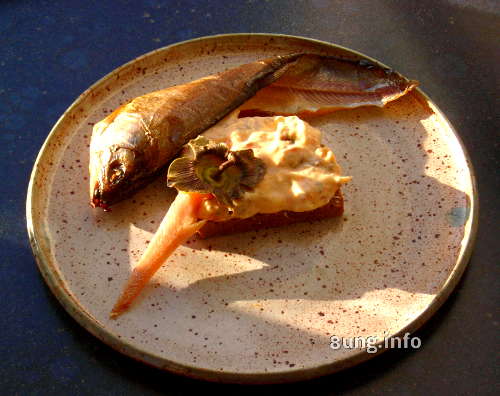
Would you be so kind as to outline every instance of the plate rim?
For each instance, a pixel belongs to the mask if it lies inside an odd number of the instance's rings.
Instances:
[[[336,44],[321,40],[294,35],[265,33],[229,33],[199,37],[175,43],[152,50],[129,61],[111,71],[84,90],[62,114],[49,132],[35,160],[28,185],[26,204],[26,218],[29,241],[40,273],[54,295],[71,317],[94,336],[118,352],[150,366],[185,376],[208,381],[247,384],[262,384],[294,382],[319,377],[343,370],[373,358],[391,348],[385,348],[382,341],[377,343],[378,351],[370,354],[364,349],[352,354],[341,360],[304,369],[289,370],[282,372],[260,373],[245,373],[226,371],[219,371],[181,364],[169,359],[144,352],[114,335],[89,314],[66,289],[63,281],[56,268],[51,266],[50,261],[40,247],[39,237],[34,225],[34,201],[35,181],[41,163],[51,141],[68,114],[86,98],[89,92],[93,91],[121,71],[143,59],[168,50],[188,44],[210,40],[253,37],[293,39],[309,43],[341,50],[369,60],[384,67],[389,67],[378,60],[358,51]],[[424,98],[435,113],[444,120],[460,146],[465,159],[471,181],[472,193],[470,197],[470,212],[468,220],[470,224],[470,231],[464,233],[465,248],[460,252],[457,261],[440,290],[423,312],[398,332],[390,335],[390,337],[397,337],[407,333],[413,333],[426,323],[447,299],[460,280],[470,259],[477,236],[479,213],[479,199],[476,176],[471,159],[463,141],[451,122],[432,100],[418,87],[416,91]]]

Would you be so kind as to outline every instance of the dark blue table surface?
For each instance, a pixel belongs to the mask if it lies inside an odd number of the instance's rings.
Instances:
[[[498,388],[498,264],[499,260],[497,214],[499,185],[498,112],[500,5],[493,0],[332,1],[324,0],[298,1],[164,1],[160,0],[126,1],[80,1],[2,0],[0,4],[0,168],[1,175],[0,242],[0,395],[176,395],[206,392],[234,394],[306,392],[310,394],[408,395],[437,394],[493,394]],[[83,90],[116,67],[150,50],[176,42],[201,36],[234,32],[267,32],[299,35],[333,42],[365,53],[420,81],[421,85],[450,119],[465,142],[477,174],[481,206],[478,239],[469,267],[456,290],[442,308],[417,334],[423,340],[421,349],[391,351],[350,370],[299,384],[256,387],[214,384],[188,379],[147,367],[115,352],[81,328],[63,309],[47,288],[37,270],[25,229],[25,199],[30,172],[37,153],[51,128],[61,114]]]

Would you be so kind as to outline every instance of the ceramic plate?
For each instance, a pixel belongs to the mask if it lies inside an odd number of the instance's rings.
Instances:
[[[131,271],[173,199],[163,177],[107,213],[88,206],[88,148],[93,125],[122,103],[142,93],[181,83],[264,57],[304,51],[358,58],[364,55],[330,44],[291,36],[243,34],[202,38],[155,50],[117,69],[85,91],[57,122],[39,153],[30,182],[27,205],[29,235],[38,266],[50,288],[70,314],[95,336],[124,354],[160,368],[193,377],[226,382],[261,383],[294,381],[330,373],[370,358],[366,345],[345,345],[338,349],[330,348],[331,336],[346,340],[371,336],[380,343],[376,353],[386,350],[383,339],[413,331],[431,316],[455,286],[469,259],[477,221],[477,199],[474,177],[468,157],[452,126],[432,102],[418,89],[382,109],[369,107],[338,112],[310,120],[324,135],[324,143],[332,148],[345,174],[354,177],[344,189],[345,209],[344,217],[205,240],[192,239],[179,248],[152,280],[130,312],[113,321],[107,316]]]

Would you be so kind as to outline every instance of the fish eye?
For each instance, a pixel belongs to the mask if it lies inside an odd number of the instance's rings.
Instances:
[[[116,161],[111,164],[109,169],[108,178],[110,183],[112,184],[116,184],[121,181],[124,177],[125,176],[125,172],[124,165]]]

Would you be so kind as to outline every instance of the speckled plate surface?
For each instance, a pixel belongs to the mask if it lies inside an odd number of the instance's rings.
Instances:
[[[131,311],[114,321],[108,319],[109,311],[173,197],[162,178],[106,214],[88,206],[88,148],[92,125],[126,100],[146,92],[184,82],[260,58],[300,51],[309,51],[355,57],[362,55],[322,42],[287,36],[246,34],[208,37],[163,48],[145,55],[112,72],[83,93],[54,126],[39,155],[32,174],[27,201],[28,230],[35,257],[46,282],[68,312],[91,333],[123,353],[157,367],[190,376],[218,381],[253,383],[294,381],[334,372],[372,357],[365,348],[332,350],[329,337],[388,337],[415,330],[432,315],[452,290],[466,266],[472,247],[477,221],[477,197],[474,178],[466,152],[448,121],[422,92],[416,91],[384,107],[342,111],[310,120],[324,132],[324,142],[332,148],[345,174],[354,178],[344,189],[345,215],[341,218],[205,240],[192,239],[180,247],[153,279]]]

